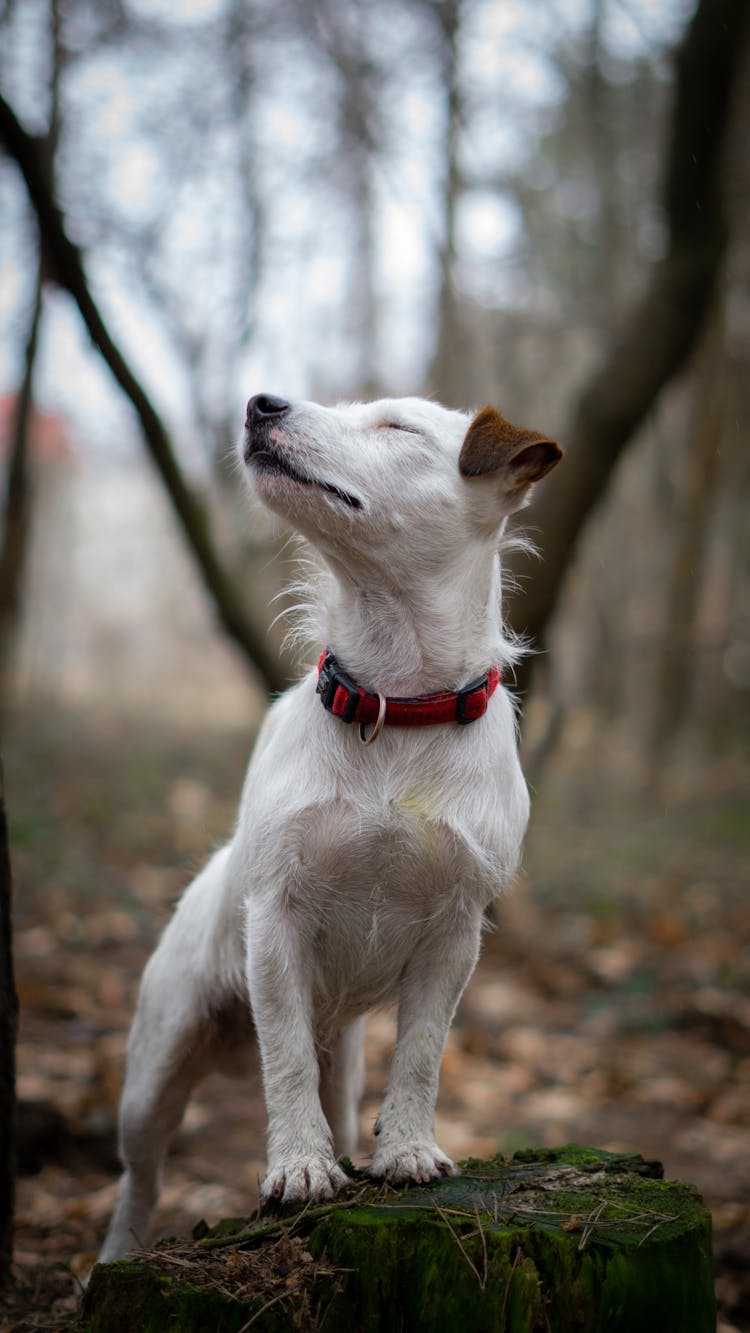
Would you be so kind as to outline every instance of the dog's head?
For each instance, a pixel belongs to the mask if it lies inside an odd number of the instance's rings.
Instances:
[[[385,561],[396,576],[412,561],[438,566],[475,537],[485,540],[500,529],[506,517],[526,503],[531,487],[556,465],[563,453],[555,442],[533,431],[517,429],[488,406],[472,417],[420,398],[386,399],[367,404],[345,404],[329,409],[310,402],[292,403],[263,393],[250,399],[241,449],[251,482],[262,501],[331,557]]]

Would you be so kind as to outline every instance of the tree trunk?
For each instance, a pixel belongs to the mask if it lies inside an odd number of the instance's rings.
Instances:
[[[2,776],[0,770],[0,1286],[8,1281],[13,1251],[13,1228],[15,1193],[16,1112],[15,1089],[15,1059],[18,1007],[14,981],[12,945],[12,890]]]
[[[0,549],[0,701],[4,700],[8,657],[19,614],[23,573],[28,543],[31,506],[31,482],[29,464],[29,440],[33,403],[33,380],[42,307],[42,277],[38,273],[25,351],[23,379],[15,402],[8,456],[2,542]]]
[[[445,405],[458,408],[465,406],[466,366],[468,354],[462,332],[461,302],[456,291],[457,233],[457,216],[463,183],[459,159],[459,136],[463,110],[459,74],[459,39],[461,16],[461,0],[447,0],[435,8],[435,16],[440,28],[440,64],[444,88],[444,154],[442,195],[443,233],[440,251],[440,284],[437,315],[438,339],[428,379],[430,387]]]
[[[676,526],[667,578],[664,631],[655,668],[656,685],[651,733],[649,740],[651,756],[655,765],[663,766],[664,752],[677,735],[688,709],[697,651],[695,616],[702,585],[700,574],[705,565],[705,543],[715,495],[724,424],[724,408],[726,393],[726,354],[720,322],[716,318],[705,342],[694,384],[683,477],[676,517]]]
[[[583,1148],[517,1153],[512,1161],[464,1162],[462,1176],[402,1191],[355,1182],[346,1198],[277,1219],[223,1223],[194,1244],[164,1243],[141,1259],[95,1268],[79,1321],[78,1333],[155,1333],[159,1330],[181,1333],[209,1328],[219,1333],[236,1333],[251,1326],[260,1333],[327,1328],[362,1333],[389,1333],[418,1328],[423,1333],[545,1333],[713,1333],[715,1322],[710,1216],[690,1186],[662,1180],[660,1165]]]

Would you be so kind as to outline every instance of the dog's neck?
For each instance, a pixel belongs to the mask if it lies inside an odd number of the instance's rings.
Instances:
[[[495,552],[467,569],[459,587],[454,574],[449,588],[439,576],[429,577],[421,570],[418,578],[396,582],[360,580],[349,572],[336,571],[333,593],[324,610],[322,636],[346,671],[364,688],[392,695],[412,695],[447,688],[458,688],[503,659],[503,641],[501,617],[499,559]]]

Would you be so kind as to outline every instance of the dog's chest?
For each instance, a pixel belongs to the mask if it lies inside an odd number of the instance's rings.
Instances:
[[[479,925],[483,893],[477,887],[477,867],[467,845],[446,825],[431,817],[429,791],[416,785],[399,799],[387,803],[378,816],[343,800],[306,812],[287,824],[284,834],[287,856],[285,871],[280,874],[277,891],[278,909],[291,917],[313,953],[316,1010],[323,1021],[340,1021],[394,998],[405,967],[417,947],[425,946],[439,956],[468,915]]]
[[[321,912],[336,903],[341,907],[342,896],[350,900],[355,911],[370,900],[388,904],[390,910],[397,913],[401,904],[410,911],[420,905],[434,904],[436,894],[441,900],[450,897],[460,859],[465,874],[467,854],[454,834],[431,806],[429,790],[417,784],[398,797],[383,802],[379,808],[364,807],[351,800],[339,799],[301,814],[288,830],[292,841],[296,841],[300,866],[305,868],[304,880],[314,888],[314,898]]]

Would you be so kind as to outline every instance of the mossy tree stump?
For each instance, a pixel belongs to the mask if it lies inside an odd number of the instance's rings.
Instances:
[[[276,1333],[321,1329],[334,1333],[383,1333],[421,1330],[438,1333],[686,1333],[712,1333],[715,1327],[710,1216],[692,1186],[664,1180],[658,1164],[577,1147],[519,1153],[511,1160],[467,1161],[458,1177],[400,1191],[377,1187],[359,1177],[337,1201],[274,1218],[267,1214],[249,1222],[228,1220],[189,1244],[168,1241],[132,1261],[95,1267],[79,1320],[79,1333],[191,1333],[195,1331]]]

